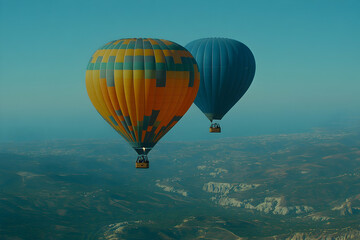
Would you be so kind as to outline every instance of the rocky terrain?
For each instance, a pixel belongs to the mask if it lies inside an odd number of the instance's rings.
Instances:
[[[298,240],[315,240],[319,239],[328,240],[356,240],[360,239],[360,231],[351,229],[342,229],[342,230],[334,232],[328,231],[320,233],[296,233],[292,236],[284,238],[285,237],[278,236],[274,236],[274,239]]]
[[[99,141],[95,140],[6,143],[0,144],[0,239],[155,239],[302,239],[359,239],[360,220],[360,133],[358,128],[326,131],[322,130],[306,133],[245,137],[193,142],[161,142],[149,155],[151,169],[134,169],[135,155],[131,148],[121,141]]]
[[[176,178],[172,178],[174,179],[165,179],[161,181],[162,180],[156,180],[156,186],[160,188],[162,188],[163,191],[175,193],[179,194],[185,197],[189,196],[188,195],[188,192],[183,189],[176,189],[178,188],[174,187],[175,183],[180,181],[182,179]]]

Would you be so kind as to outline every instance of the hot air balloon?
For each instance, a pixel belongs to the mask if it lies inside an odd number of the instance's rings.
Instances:
[[[206,38],[193,41],[185,46],[192,54],[197,61],[201,77],[199,90],[196,98],[194,102],[198,108],[202,111],[211,122],[210,132],[222,132],[218,122],[213,123],[213,120],[221,120],[224,116],[240,99],[246,92],[253,80],[255,73],[255,60],[253,54],[247,46],[240,42],[232,39],[222,38]]]
[[[130,38],[111,41],[100,48],[94,53],[88,64],[86,74],[86,86],[89,97],[95,108],[108,124],[130,144],[139,155],[136,164],[136,168],[149,168],[149,163],[147,155],[155,145],[181,118],[187,111],[195,99],[200,84],[200,77],[196,62],[190,53],[183,47],[173,42],[161,39],[141,38]]]

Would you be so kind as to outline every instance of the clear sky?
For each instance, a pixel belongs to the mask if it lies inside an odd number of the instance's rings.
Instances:
[[[241,41],[251,49],[256,59],[257,69],[253,83],[246,94],[222,120],[223,134],[215,136],[208,134],[209,121],[194,105],[178,124],[162,140],[169,141],[239,136],[246,135],[299,132],[345,120],[360,118],[360,0],[337,1],[329,0],[270,1],[266,0],[200,1],[154,1],[136,0],[98,1],[86,0],[36,1],[0,0],[0,58],[0,141],[34,140],[74,138],[120,138],[103,120],[90,103],[85,89],[85,68],[90,57],[99,46],[112,40],[129,37],[149,37],[166,39],[184,45],[193,40],[205,37],[227,37]]]

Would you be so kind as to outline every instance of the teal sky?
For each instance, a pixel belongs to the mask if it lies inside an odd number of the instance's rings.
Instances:
[[[0,0],[0,52],[0,141],[36,140],[74,138],[120,138],[103,120],[90,103],[85,89],[85,70],[88,60],[97,48],[108,41],[129,37],[149,37],[166,39],[184,45],[193,40],[205,37],[227,37],[241,41],[251,49],[256,59],[257,69],[253,83],[247,93],[222,120],[223,134],[215,136],[208,134],[209,121],[194,105],[179,123],[164,137],[163,141],[190,140],[248,135],[301,132],[316,127],[326,126],[338,122],[360,119],[360,0],[341,1],[323,0],[293,1],[243,0],[225,1],[90,1],[34,1]]]

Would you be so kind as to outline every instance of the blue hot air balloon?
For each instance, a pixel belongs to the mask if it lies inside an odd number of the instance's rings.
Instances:
[[[196,98],[194,102],[198,108],[202,111],[211,122],[214,120],[221,120],[226,113],[236,104],[245,93],[251,84],[255,74],[255,60],[253,55],[249,48],[244,44],[236,40],[224,38],[206,38],[193,41],[185,46],[191,53],[197,61],[201,77],[199,90]],[[219,123],[211,123],[210,132],[220,132],[221,130]]]

